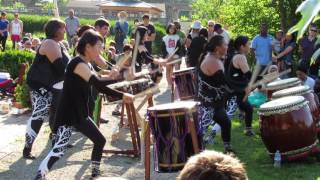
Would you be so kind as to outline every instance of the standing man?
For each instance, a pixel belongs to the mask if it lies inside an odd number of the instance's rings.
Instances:
[[[316,45],[315,44],[317,40],[317,34],[318,30],[316,25],[315,24],[311,24],[309,28],[309,31],[308,36],[304,37],[299,43],[299,48],[301,55],[301,60],[300,64],[304,66],[308,67],[308,73],[312,78],[316,78],[318,76],[318,72],[319,66],[318,62],[314,63],[315,64],[310,64],[310,61],[312,56],[317,49]]]
[[[69,11],[69,15],[65,20],[66,26],[67,38],[70,49],[71,48],[75,45],[72,43],[72,39],[75,35],[76,36],[78,28],[79,28],[80,24],[78,17],[74,16],[74,11],[75,10],[71,9]]]
[[[268,26],[266,23],[262,23],[260,29],[260,34],[256,36],[255,37],[252,42],[251,49],[252,53],[255,57],[256,59],[256,63],[258,63],[261,67],[260,72],[262,72],[268,65],[272,60],[272,46],[273,38],[272,36],[268,34]]]
[[[145,46],[149,53],[152,54],[152,42],[156,40],[155,39],[156,35],[155,28],[151,23],[150,25],[150,16],[146,14],[144,16],[143,14],[142,20],[143,18],[143,22],[142,26],[146,27],[148,30],[147,35],[148,33],[147,40],[145,42]],[[142,36],[141,38],[143,38]]]
[[[185,56],[187,52],[186,49],[186,34],[182,31],[181,30],[181,25],[179,21],[175,21],[174,24],[176,28],[176,34],[180,37],[180,41],[181,47],[180,45],[181,51],[180,49],[180,54],[183,58]],[[176,63],[175,66],[175,70],[179,70],[181,65],[181,61],[180,63]]]
[[[2,47],[2,51],[5,51],[7,36],[8,38],[9,22],[6,18],[6,14],[5,12],[1,12],[0,23],[0,42]]]
[[[16,43],[19,43],[22,38],[23,28],[23,22],[19,19],[19,15],[20,14],[16,13],[14,15],[14,20],[11,21],[9,29],[10,31],[12,44],[12,48],[15,49],[16,47]]]
[[[208,43],[212,37],[213,37],[215,32],[214,31],[214,25],[215,25],[214,21],[210,20],[208,22],[208,28],[207,26],[208,34]]]
[[[119,54],[123,52],[123,50],[124,42],[127,37],[127,35],[129,31],[129,25],[127,21],[127,18],[128,14],[124,11],[122,11],[118,13],[118,18],[120,19],[116,22],[115,27],[115,33],[116,53]]]
[[[224,39],[227,43],[228,45],[230,41],[230,37],[228,33],[225,29],[223,29],[221,24],[216,24],[215,23],[214,28],[215,35],[219,35],[223,37],[224,37]]]

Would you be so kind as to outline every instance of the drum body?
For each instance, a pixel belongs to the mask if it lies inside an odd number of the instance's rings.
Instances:
[[[108,87],[116,90],[134,95],[138,94],[154,86],[153,82],[149,79],[145,78],[140,78],[142,79],[139,79],[131,81],[125,81],[109,85]],[[106,96],[109,103],[121,100],[122,99],[119,99],[108,95]]]
[[[316,98],[315,95],[309,86],[298,86],[294,87],[278,91],[274,93],[273,92],[272,99],[275,99],[288,96],[302,96],[309,102],[308,104],[310,109],[313,116],[314,123],[316,124],[316,127],[319,123],[319,106],[316,100],[314,99]],[[320,131],[319,127],[317,127],[317,131],[319,132]]]
[[[318,141],[316,137],[316,128],[307,102],[304,97],[300,96],[290,96],[286,97],[280,98],[279,99],[268,102],[262,105],[259,110],[261,136],[263,141],[270,155],[273,156],[276,151],[279,150],[283,159],[286,160],[292,160],[302,158],[312,153],[317,147]]]
[[[189,121],[193,121],[196,129],[199,146],[201,150],[201,139],[199,130],[199,126],[197,117],[197,113],[198,103],[191,101],[185,101],[183,102],[178,102],[166,104],[155,106],[148,108],[148,117],[152,133],[154,135],[155,141],[154,154],[155,152],[155,170],[163,172],[177,171],[182,169],[186,162],[189,157],[195,154],[193,147],[190,129],[188,125]]]
[[[173,92],[172,96],[173,96],[172,100],[178,100],[176,99],[183,100],[192,100],[195,98],[196,92],[196,80],[197,82],[196,75],[196,69],[193,67],[189,68],[188,68],[176,71],[173,72],[173,89],[177,92]]]
[[[289,79],[278,80],[268,83],[266,87],[267,95],[268,99],[271,100],[272,96],[273,93],[280,90],[284,89],[301,85],[301,81],[297,78],[287,78]]]

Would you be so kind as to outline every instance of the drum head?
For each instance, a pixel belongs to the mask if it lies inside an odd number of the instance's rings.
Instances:
[[[266,89],[269,90],[274,90],[288,87],[301,84],[300,80],[297,78],[289,78],[287,79],[279,80],[268,83]]]
[[[303,96],[286,96],[288,97],[284,97],[274,100],[270,101],[261,105],[259,109],[259,114],[266,115],[270,115],[274,114],[290,112],[294,110],[297,110],[304,106],[308,103]]]
[[[116,89],[124,87],[127,87],[131,85],[143,83],[148,82],[151,80],[144,78],[140,78],[142,79],[139,79],[131,81],[124,81],[116,83],[109,85],[108,86],[109,88]]]
[[[199,103],[200,102],[190,101],[180,101],[178,102],[169,103],[158,105],[156,105],[152,107],[148,108],[148,111],[162,111],[166,110],[183,109],[192,109],[198,105]]]
[[[297,96],[304,95],[304,94],[312,92],[312,91],[309,86],[298,86],[294,87],[277,91],[276,92],[272,94],[272,98],[278,98],[288,96]]]
[[[188,67],[190,68],[186,68],[175,71],[177,70],[174,70],[173,73],[176,74],[185,73],[190,71],[194,71],[195,69],[195,67]]]

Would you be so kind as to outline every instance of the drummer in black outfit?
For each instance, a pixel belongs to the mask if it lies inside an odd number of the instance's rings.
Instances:
[[[209,42],[204,49],[204,53],[202,55],[200,59],[200,63],[198,81],[198,99],[201,103],[199,110],[199,114],[200,126],[203,133],[210,131],[209,124],[212,124],[213,121],[217,122],[221,127],[222,137],[224,143],[225,153],[232,153],[233,151],[230,144],[231,140],[231,123],[228,117],[225,109],[227,96],[232,90],[228,86],[225,77],[224,71],[224,67],[222,59],[227,53],[228,46],[222,36],[214,36]]]
[[[246,130],[245,134],[248,136],[254,135],[252,129],[253,108],[249,103],[247,97],[245,100],[244,98],[246,94],[249,90],[247,86],[251,78],[252,73],[250,71],[246,56],[250,51],[250,42],[248,37],[242,36],[238,36],[234,42],[230,41],[229,47],[233,45],[234,52],[229,52],[228,58],[225,63],[226,69],[226,78],[228,82],[230,87],[234,90],[234,94],[237,98],[237,103],[241,111],[245,113],[245,120]]]
[[[76,57],[68,64],[64,80],[64,85],[61,99],[57,111],[55,123],[55,129],[58,131],[55,139],[53,148],[42,162],[39,168],[37,175],[35,179],[45,179],[45,175],[48,173],[52,166],[59,158],[63,156],[72,133],[72,127],[74,127],[91,140],[94,144],[94,145],[91,157],[92,165],[92,178],[97,178],[100,174],[99,168],[102,155],[102,151],[106,141],[104,137],[92,120],[89,115],[89,100],[93,85],[99,92],[116,97],[121,98],[128,103],[133,101],[133,96],[129,94],[124,94],[109,88],[106,86],[112,82],[109,78],[101,78],[97,76],[95,72],[90,69],[90,63],[100,54],[102,49],[103,39],[98,33],[92,30],[88,30],[82,37],[79,42],[77,48],[79,55]]]

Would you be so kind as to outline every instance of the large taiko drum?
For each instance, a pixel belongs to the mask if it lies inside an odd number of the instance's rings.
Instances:
[[[166,104],[158,105],[148,108],[148,118],[150,125],[151,131],[155,139],[155,145],[154,149],[155,159],[154,157],[156,171],[165,172],[176,171],[181,170],[184,166],[189,157],[195,154],[194,144],[195,142],[201,150],[201,134],[199,130],[199,126],[197,117],[197,113],[198,103],[193,101],[181,101],[177,102],[171,103]],[[194,142],[192,140],[192,131],[196,141]]]
[[[273,99],[275,99],[287,96],[302,96],[309,102],[308,104],[310,109],[313,116],[313,119],[316,125],[318,133],[319,131],[320,133],[319,124],[319,106],[318,101],[315,100],[316,97],[315,96],[313,92],[313,90],[311,90],[309,86],[297,86],[290,88],[281,90],[273,93],[272,98]]]
[[[287,78],[289,79],[278,80],[268,83],[266,87],[267,95],[268,99],[271,100],[273,92],[275,92],[284,89],[301,85],[301,81],[297,78]]]
[[[133,95],[139,94],[140,93],[156,85],[148,78],[142,78],[140,79],[139,79],[131,81],[124,81],[109,85],[107,86],[110,88],[123,92],[129,93]],[[115,102],[121,100],[114,97],[110,96],[107,95],[106,97],[109,103]]]
[[[187,68],[176,71],[173,72],[173,77],[172,75],[173,82],[173,92],[172,94],[173,98],[171,99],[176,100],[192,100],[195,98],[196,92],[196,80],[197,82],[196,75],[196,69],[193,67],[189,67],[191,68]]]
[[[304,97],[300,96],[289,96],[281,98],[266,103],[260,106],[259,111],[261,136],[264,143],[270,155],[273,156],[278,149],[283,159],[286,160],[294,160],[305,157],[314,153],[318,152],[317,144],[318,144],[316,128],[315,124],[314,124],[311,112],[307,102]]]

